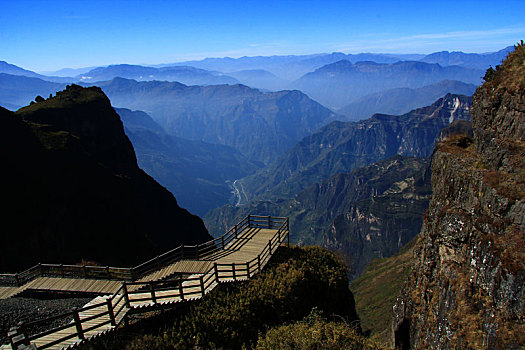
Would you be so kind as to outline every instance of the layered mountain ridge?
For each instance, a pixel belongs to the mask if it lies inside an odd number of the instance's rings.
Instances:
[[[116,78],[110,81],[97,83],[108,96],[116,107],[122,107],[134,110],[141,110],[147,113],[169,133],[179,137],[226,145],[235,148],[250,159],[268,163],[277,157],[303,137],[336,118],[336,114],[312,100],[299,91],[264,92],[241,85],[188,86],[174,82],[141,82],[120,78]]]
[[[416,61],[400,61],[395,63],[385,64],[373,62],[358,62],[354,64],[346,60],[342,60],[319,68],[312,72],[308,73],[293,83],[293,87],[302,91],[315,100],[330,108],[341,108],[364,96],[384,90],[399,88],[409,88],[413,89],[437,83],[444,80],[456,80],[475,85],[479,85],[484,70],[473,69],[457,66],[447,66],[443,67],[439,65]]]
[[[397,154],[427,158],[432,153],[435,141],[441,130],[455,120],[470,120],[469,112],[471,97],[449,94],[429,106],[417,109],[400,116],[394,116],[377,114],[370,118],[356,123],[333,122],[311,135],[304,138],[278,160],[255,173],[235,183],[237,189],[238,203],[241,204],[256,200],[288,198],[311,185],[340,172],[347,172],[359,167],[365,166]]]
[[[382,114],[399,115],[409,112],[414,109],[429,105],[449,93],[459,95],[471,96],[476,90],[476,85],[464,83],[459,81],[444,80],[435,84],[425,86],[417,89],[403,88],[399,88],[382,91],[374,94],[364,96],[351,103],[336,112],[346,116],[348,121],[357,121],[368,118],[374,114],[378,113]]]

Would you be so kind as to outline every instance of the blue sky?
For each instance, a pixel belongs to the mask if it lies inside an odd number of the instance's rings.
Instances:
[[[428,53],[445,50],[451,51],[480,52],[496,51],[525,38],[525,1],[372,1],[308,1],[272,1],[202,1],[196,0],[174,1],[93,1],[62,0],[46,1],[0,0],[0,59],[27,69],[39,71],[123,63],[136,64],[157,64],[209,57],[302,54],[338,51],[348,53],[370,52],[381,53]]]

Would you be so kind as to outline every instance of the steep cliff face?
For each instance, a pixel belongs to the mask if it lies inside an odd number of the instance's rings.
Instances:
[[[360,276],[369,263],[374,259],[388,257],[397,252],[418,234],[421,229],[424,214],[427,209],[431,193],[430,184],[430,174],[427,163],[421,162],[418,170],[411,173],[396,182],[392,181],[391,186],[383,192],[379,191],[366,198],[350,203],[347,207],[345,212],[335,217],[329,228],[324,230],[322,246],[326,247],[331,250],[343,252],[345,256],[345,261],[349,267],[349,275],[352,280]]]
[[[2,200],[7,204],[0,213],[0,245],[3,249],[0,259],[0,272],[19,271],[39,262],[60,263],[78,263],[83,259],[110,265],[130,266],[183,243],[193,244],[211,238],[200,219],[179,207],[174,197],[138,167],[133,147],[124,133],[122,123],[107,98],[99,88],[82,88],[78,86],[71,86],[54,97],[25,107],[14,113],[0,108],[0,155],[2,162],[0,180],[3,185]]]
[[[525,102],[525,46],[519,45],[499,69],[484,78],[488,81],[479,88],[473,98],[472,115],[475,140],[460,136],[450,137],[437,146],[432,163],[432,199],[414,254],[415,260],[412,270],[394,307],[394,335],[396,345],[405,348],[465,349],[470,348],[519,348],[525,344]]]

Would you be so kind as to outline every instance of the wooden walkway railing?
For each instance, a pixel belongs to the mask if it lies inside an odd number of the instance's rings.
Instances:
[[[197,274],[178,274],[178,278],[170,278],[169,280],[123,281],[121,287],[110,296],[99,296],[83,307],[66,313],[41,320],[20,324],[12,328],[8,334],[12,349],[18,349],[23,345],[33,344],[39,349],[61,349],[71,347],[83,341],[105,333],[114,329],[124,320],[129,311],[140,312],[150,307],[174,305],[180,302],[201,298],[221,282],[230,281],[246,280],[261,271],[283,241],[289,238],[289,223],[288,218],[249,215],[224,235],[207,243],[191,247],[183,246],[170,251],[134,268],[127,270],[142,276],[184,259],[212,259],[212,264],[205,272]],[[49,324],[61,320],[72,320],[64,324],[39,333],[34,330],[40,326]],[[59,272],[70,271],[68,266],[63,265]],[[105,268],[110,274],[117,268]],[[226,250],[230,254],[223,254]],[[90,270],[90,274],[96,270]]]

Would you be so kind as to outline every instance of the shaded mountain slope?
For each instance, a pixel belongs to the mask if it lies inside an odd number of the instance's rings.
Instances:
[[[84,259],[110,265],[129,266],[182,243],[195,243],[207,240],[209,236],[201,220],[178,206],[174,197],[137,166],[134,150],[123,129],[121,121],[100,89],[95,87],[87,89],[72,85],[53,98],[22,108],[15,114],[4,109],[0,109],[1,153],[3,161],[2,183],[6,184],[2,197],[10,205],[2,211],[2,229],[0,244],[4,249],[0,262],[0,271],[12,271],[24,269],[38,262],[77,263]]]
[[[313,184],[340,172],[347,172],[353,169],[371,164],[397,154],[408,156],[428,157],[432,152],[436,138],[441,130],[457,119],[470,119],[469,110],[471,101],[470,97],[450,94],[429,106],[417,109],[400,116],[394,116],[378,114],[366,120],[356,123],[332,122],[314,134],[303,139],[274,163],[237,182],[236,185],[239,189],[240,203],[245,203],[257,199],[289,198],[295,194]]]
[[[168,134],[144,112],[125,109],[116,109],[122,120],[127,134],[133,144],[136,153],[139,166],[175,195],[181,205],[197,215],[203,215],[209,210],[227,204],[231,197],[229,182],[252,173],[259,168],[259,164],[250,161],[233,148],[227,146],[183,139]]]
[[[395,115],[400,115],[408,112],[414,109],[429,105],[449,93],[470,96],[474,93],[477,85],[468,84],[458,81],[445,80],[438,83],[415,89],[405,88],[400,88],[382,91],[374,94],[365,96],[357,100],[337,111],[338,113],[346,116],[348,121],[357,121],[368,118],[377,113]]]
[[[369,333],[371,338],[379,340],[386,344],[392,344],[392,321],[393,313],[392,306],[395,302],[411,269],[412,263],[413,251],[417,238],[415,238],[405,245],[399,252],[392,256],[387,258],[380,258],[372,260],[360,277],[351,283],[350,288],[355,297],[357,312],[361,320],[361,324],[364,332]]]
[[[264,93],[242,85],[188,86],[174,82],[140,82],[119,78],[99,84],[115,106],[145,111],[170,134],[184,138],[231,146],[249,158],[267,163],[273,160],[303,137],[335,118],[335,114],[298,91],[285,91]]]

